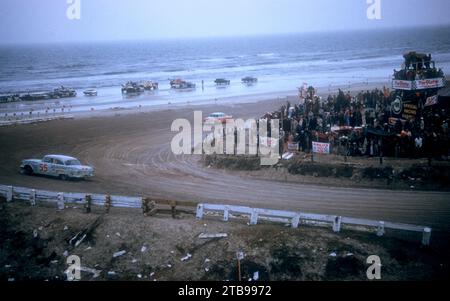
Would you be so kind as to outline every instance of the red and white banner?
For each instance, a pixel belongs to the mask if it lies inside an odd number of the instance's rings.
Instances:
[[[313,142],[312,144],[313,148],[313,152],[315,153],[322,154],[330,154],[330,143],[325,143]]]
[[[445,83],[444,78],[436,78],[432,79],[427,79],[411,81],[401,80],[393,80],[392,85],[393,89],[404,90],[418,90],[429,89],[440,88],[445,86]]]
[[[412,83],[413,83],[412,81],[398,80],[393,80],[392,85],[392,86],[394,89],[405,90],[412,90],[413,86]]]
[[[444,82],[443,78],[437,78],[433,79],[415,80],[415,85],[416,89],[430,89],[444,87]]]

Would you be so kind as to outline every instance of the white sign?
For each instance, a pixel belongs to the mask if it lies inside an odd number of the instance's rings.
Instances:
[[[431,97],[428,97],[424,106],[427,107],[425,106],[430,106],[438,104],[438,95],[435,95]]]
[[[325,143],[313,142],[313,151],[314,153],[323,154],[330,154],[330,145],[329,143]]]
[[[416,90],[431,89],[443,87],[445,86],[444,78],[435,78],[433,79],[428,79],[411,81],[401,80],[393,80],[392,85],[393,89],[404,90]]]
[[[299,143],[288,143],[288,150],[291,151],[297,151],[299,148]]]
[[[394,89],[405,90],[412,90],[412,81],[398,80],[393,80],[392,86]]]
[[[437,78],[433,79],[429,79],[419,80],[415,81],[416,90],[417,89],[430,89],[444,87],[444,82],[443,78]]]

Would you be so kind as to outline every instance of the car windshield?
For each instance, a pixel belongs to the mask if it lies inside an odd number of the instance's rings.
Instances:
[[[77,165],[81,165],[80,161],[76,160],[69,160],[65,162],[65,165],[72,166]]]

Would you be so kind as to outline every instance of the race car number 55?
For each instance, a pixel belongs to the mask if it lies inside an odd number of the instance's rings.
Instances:
[[[225,296],[271,296],[272,287],[268,286],[223,286],[222,289],[223,287],[222,295]]]
[[[48,165],[46,164],[41,164],[40,167],[40,171],[43,172],[47,172],[48,170]]]

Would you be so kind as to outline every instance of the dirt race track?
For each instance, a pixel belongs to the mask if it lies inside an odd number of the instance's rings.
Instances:
[[[441,230],[450,230],[450,192],[391,191],[387,190],[328,187],[319,185],[315,186],[277,181],[257,179],[242,173],[206,168],[200,161],[200,157],[191,155],[175,156],[170,150],[170,142],[175,133],[170,132],[170,125],[175,118],[193,119],[193,107],[155,112],[144,112],[129,114],[118,112],[113,116],[95,117],[51,122],[42,124],[0,128],[0,183],[56,191],[102,193],[106,193],[136,196],[142,195],[168,199],[237,204],[266,208],[283,209],[326,214],[336,214],[349,216],[426,225]],[[41,177],[31,177],[19,174],[18,169],[21,160],[27,158],[39,158],[48,153],[61,153],[77,157],[84,163],[92,165],[96,168],[96,175],[91,181],[61,181],[57,179]],[[203,109],[204,115],[215,111],[223,111],[237,118],[247,118],[257,116],[276,107],[274,103],[264,103],[228,106],[215,106]]]

